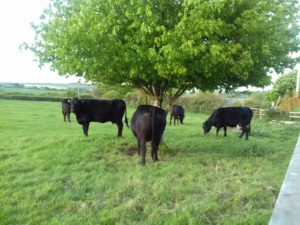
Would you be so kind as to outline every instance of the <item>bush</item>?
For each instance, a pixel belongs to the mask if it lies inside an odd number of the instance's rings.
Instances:
[[[244,103],[244,105],[249,107],[256,108],[269,108],[271,103],[268,101],[267,100],[266,93],[262,92],[255,92],[257,93],[252,93],[246,100]]]
[[[207,92],[198,92],[200,93],[180,97],[175,103],[180,104],[184,106],[187,111],[198,112],[210,112],[217,108],[226,106],[228,104],[227,103],[224,98],[219,95],[213,93]]]
[[[300,108],[300,99],[295,96],[293,96],[285,95],[281,101],[278,107],[279,109],[289,111],[298,111],[300,110],[296,110]]]
[[[80,96],[81,99],[95,99],[95,96],[93,94],[89,93],[81,93]]]
[[[127,93],[124,100],[125,100],[127,105],[134,107],[137,107],[138,105],[145,104],[151,104],[151,97],[146,95],[143,91],[136,89],[132,91]]]
[[[272,119],[281,120],[288,120],[289,118],[289,112],[284,110],[271,108],[270,109],[265,111],[265,116],[267,120],[274,120]]]
[[[75,89],[67,89],[66,92],[66,98],[73,98],[77,96],[77,90]]]
[[[124,99],[127,93],[128,93],[134,90],[133,89],[131,86],[125,85],[115,85],[101,84],[92,90],[92,93],[95,97],[105,99]]]
[[[103,99],[122,99],[123,96],[121,96],[120,92],[119,92],[115,90],[112,90],[105,92],[102,96]]]

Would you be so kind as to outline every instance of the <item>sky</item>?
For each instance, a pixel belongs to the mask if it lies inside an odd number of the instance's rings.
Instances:
[[[20,51],[19,46],[24,42],[33,43],[34,39],[34,32],[30,25],[32,21],[36,23],[39,21],[39,17],[47,6],[50,0],[4,0],[0,2],[0,29],[1,33],[0,38],[0,82],[25,83],[71,83],[78,82],[78,78],[74,77],[66,78],[58,75],[58,73],[50,71],[47,67],[40,69],[37,62],[33,61],[34,57],[32,52],[28,51]]]
[[[33,43],[34,39],[34,32],[30,25],[32,22],[39,23],[39,18],[45,8],[47,7],[50,0],[4,0],[0,2],[0,29],[1,33],[0,38],[0,82],[27,83],[71,83],[78,82],[78,78],[74,77],[70,77],[68,78],[60,76],[56,72],[50,71],[49,67],[44,67],[40,69],[37,62],[33,61],[34,57],[33,53],[29,51],[20,51],[19,46],[24,42]],[[275,75],[271,77],[273,82],[279,77]],[[266,89],[270,89],[269,85]],[[261,88],[256,90],[262,90]]]

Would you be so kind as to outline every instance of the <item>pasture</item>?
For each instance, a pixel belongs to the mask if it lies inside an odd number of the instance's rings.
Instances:
[[[238,138],[239,133],[232,129],[228,129],[228,137],[223,137],[223,130],[219,131],[221,136],[215,137],[215,129],[205,138],[201,126],[209,115],[186,112],[185,125],[175,127],[167,125],[164,137],[164,143],[157,154],[161,162],[152,163],[149,144],[147,148],[146,167],[140,166],[140,157],[136,153],[136,141],[130,130],[124,125],[123,138],[117,138],[117,126],[110,123],[91,123],[88,137],[84,137],[81,126],[77,122],[73,114],[71,118],[72,124],[64,123],[61,111],[61,103],[5,100],[0,100],[0,225],[35,224],[68,224],[72,225],[93,224],[223,224],[267,224],[269,219],[299,133],[300,125],[287,125],[271,124],[256,117],[252,123],[252,134],[247,141]],[[130,120],[134,109],[130,108],[127,113]]]

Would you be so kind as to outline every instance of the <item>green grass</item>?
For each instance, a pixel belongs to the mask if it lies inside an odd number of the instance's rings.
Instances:
[[[140,166],[140,157],[135,153],[136,142],[130,130],[125,127],[123,138],[117,138],[117,127],[109,123],[91,123],[89,137],[83,136],[81,127],[77,123],[73,114],[71,124],[63,122],[60,103],[0,100],[0,225],[33,224],[123,224],[229,224],[267,224],[269,219],[299,133],[299,125],[274,125],[255,118],[252,127],[252,134],[248,141],[238,139],[239,133],[232,129],[228,131],[228,137],[215,137],[215,128],[207,138],[202,134],[201,125],[208,115],[187,113],[184,126],[167,126],[164,137],[164,143],[157,154],[161,162],[152,163],[149,146],[147,147],[146,167]],[[128,114],[130,118],[134,109],[129,109]]]

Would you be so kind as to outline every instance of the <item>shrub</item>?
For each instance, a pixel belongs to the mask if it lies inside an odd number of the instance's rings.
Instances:
[[[143,92],[140,90],[136,89],[129,92],[125,95],[125,98],[126,104],[131,106],[135,107],[141,104],[151,104],[151,98],[148,96]]]
[[[268,101],[267,100],[266,93],[262,92],[255,92],[257,93],[253,93],[248,97],[244,103],[245,106],[256,108],[268,108],[270,106],[270,102]]]
[[[284,110],[271,108],[270,109],[265,111],[265,115],[267,120],[274,120],[272,119],[281,120],[285,120],[289,119],[289,112]]]
[[[278,108],[282,110],[293,111],[298,111],[300,110],[296,110],[300,108],[300,99],[295,96],[293,96],[285,95],[281,101],[278,107]]]
[[[123,96],[121,96],[120,92],[119,92],[115,90],[110,90],[106,92],[102,95],[103,100],[104,99],[122,99]]]
[[[95,96],[90,93],[82,93],[81,95],[80,93],[80,98],[83,99],[95,99]]]
[[[186,110],[194,112],[210,112],[217,108],[228,105],[227,104],[227,103],[223,97],[219,95],[209,92],[199,92],[199,93],[180,97],[180,98],[175,102],[184,106]]]
[[[77,96],[77,92],[76,89],[67,89],[66,92],[66,98],[72,98]]]

